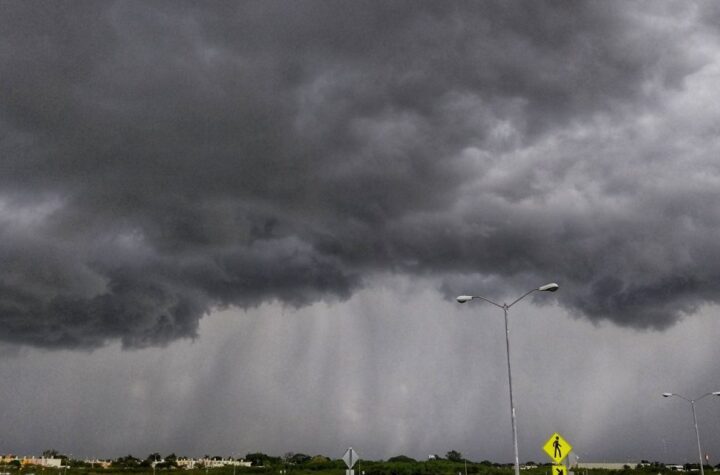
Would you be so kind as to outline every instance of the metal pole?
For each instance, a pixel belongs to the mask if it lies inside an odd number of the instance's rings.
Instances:
[[[511,414],[512,429],[513,435],[514,457],[514,461],[515,475],[520,475],[519,458],[516,419],[516,414],[513,400],[512,379],[511,373],[510,354],[509,329],[508,324],[508,312],[509,308],[507,304],[503,305],[506,335],[506,341],[508,372],[509,391]]]
[[[695,400],[690,401],[691,405],[697,441],[699,458],[700,466],[700,475],[704,475],[703,461],[702,452],[700,441],[699,431],[697,421],[695,409]]]
[[[555,292],[559,287],[556,283],[551,283],[531,290],[527,292],[508,305],[506,302],[502,305],[484,297],[475,295],[473,296],[466,295],[458,296],[456,300],[460,303],[464,303],[474,299],[481,299],[493,305],[503,309],[504,313],[506,336],[507,361],[508,367],[508,377],[511,417],[513,436],[515,475],[520,475],[519,453],[518,448],[516,417],[516,413],[513,398],[511,368],[508,317],[509,308],[511,307],[527,296],[536,291],[542,291]]]

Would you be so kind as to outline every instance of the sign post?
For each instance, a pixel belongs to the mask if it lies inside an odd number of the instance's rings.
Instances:
[[[354,475],[354,470],[352,469],[355,464],[359,459],[359,455],[354,451],[352,447],[349,447],[345,453],[342,458],[346,465],[347,466],[346,475]]]

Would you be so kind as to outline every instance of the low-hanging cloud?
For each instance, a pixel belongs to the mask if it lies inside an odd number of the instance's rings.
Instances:
[[[216,307],[250,307],[272,299],[297,306],[323,299],[345,299],[375,273],[391,272],[437,276],[447,294],[500,289],[499,281],[515,283],[520,289],[556,279],[564,289],[558,302],[581,316],[638,327],[664,328],[706,303],[719,301],[720,248],[713,236],[718,229],[720,114],[708,105],[717,102],[716,80],[720,71],[719,33],[706,18],[718,13],[711,4],[675,2],[390,3],[306,2],[206,2],[4,2],[0,8],[1,170],[0,183],[0,321],[3,339],[36,346],[93,348],[119,338],[126,347],[156,345],[196,334],[199,318]]]

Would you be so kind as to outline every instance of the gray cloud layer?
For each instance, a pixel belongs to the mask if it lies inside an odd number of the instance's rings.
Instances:
[[[272,299],[299,306],[321,299],[346,299],[376,271],[443,276],[447,295],[471,291],[501,292],[500,282],[514,282],[519,290],[555,279],[563,286],[562,304],[576,314],[632,326],[662,328],[720,296],[720,247],[713,238],[720,222],[717,209],[720,114],[710,109],[718,56],[717,6],[683,2],[367,3],[366,2],[181,2],[4,2],[0,7],[0,119],[2,170],[0,177],[0,321],[3,339],[45,347],[97,347],[119,338],[128,347],[155,345],[194,335],[201,316],[216,307],[250,307]]]

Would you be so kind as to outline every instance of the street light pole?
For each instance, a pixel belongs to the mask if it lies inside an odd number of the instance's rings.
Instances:
[[[509,336],[508,313],[511,307],[527,296],[536,291],[545,291],[554,292],[558,290],[559,286],[555,282],[530,290],[518,298],[509,305],[505,303],[502,305],[482,296],[467,296],[469,295],[458,296],[456,300],[460,303],[465,303],[475,299],[480,299],[502,309],[504,314],[506,345],[506,349],[508,373],[509,393],[513,439],[515,475],[520,475],[519,456],[516,419],[516,414],[513,397],[512,380],[510,357],[510,345]]]
[[[511,417],[513,437],[514,456],[515,468],[515,475],[520,475],[519,468],[519,454],[517,433],[516,414],[514,403],[512,385],[512,381],[510,359],[509,326],[508,325],[508,313],[509,307],[505,304],[503,305],[505,328],[507,364],[508,370],[509,394],[511,413]]]
[[[713,392],[707,393],[695,399],[690,399],[678,394],[672,393],[663,393],[663,397],[677,397],[682,399],[690,403],[692,410],[693,419],[696,436],[698,451],[700,466],[700,475],[704,475],[703,461],[701,445],[698,426],[695,408],[695,403],[700,400],[708,396],[720,396],[720,391]]]
[[[700,471],[701,475],[704,475],[704,463],[703,459],[698,426],[695,408],[695,401],[691,401],[691,405],[693,417],[694,427],[695,428],[698,451],[700,466]]]

